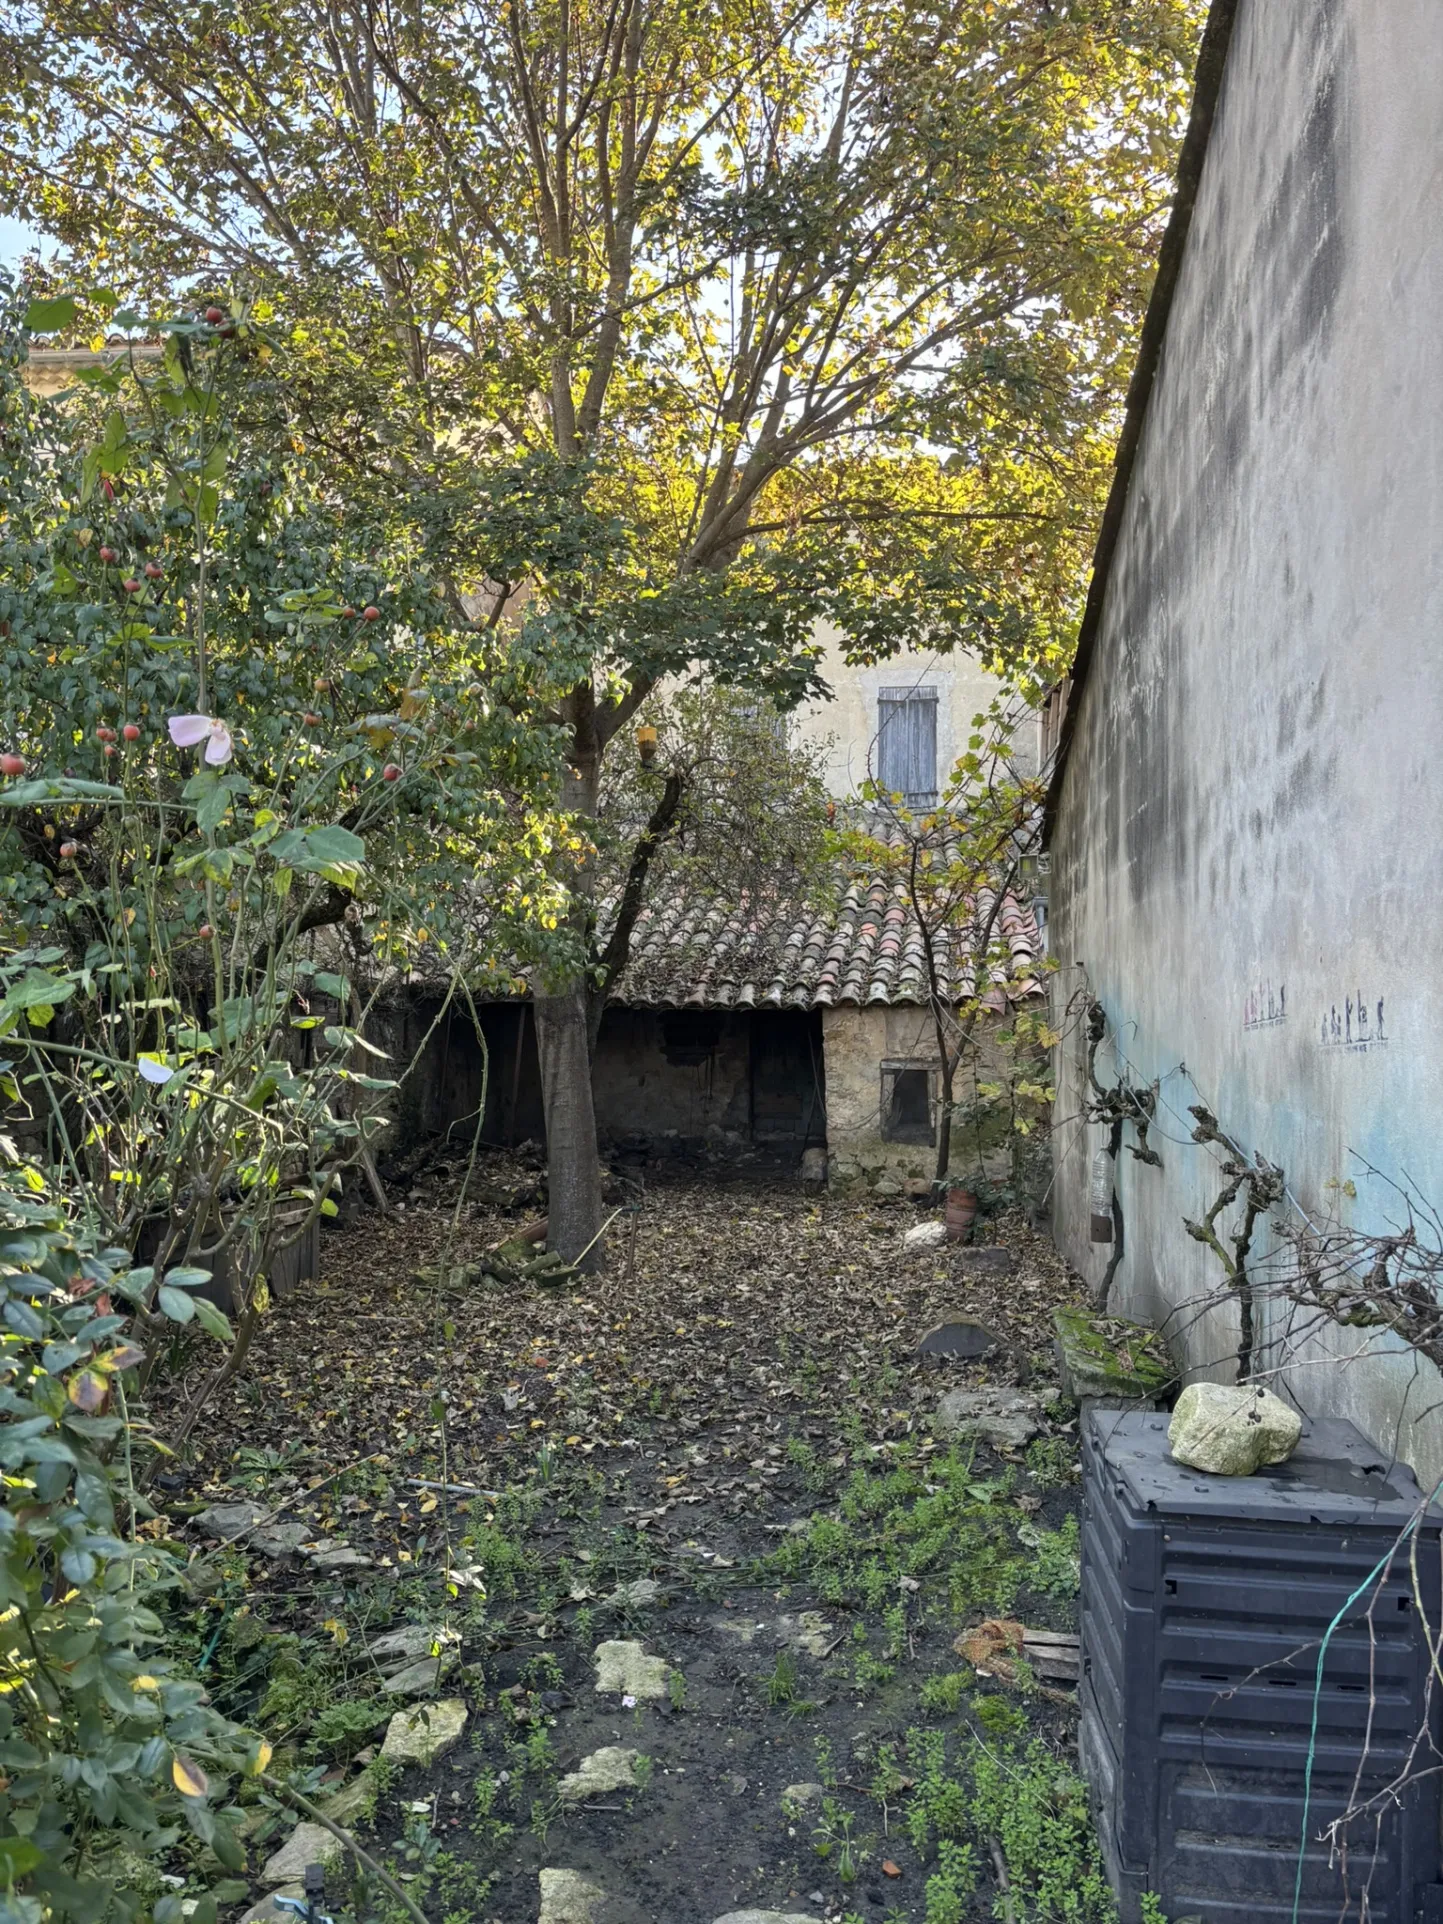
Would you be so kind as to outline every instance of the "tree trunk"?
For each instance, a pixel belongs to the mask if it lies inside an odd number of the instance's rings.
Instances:
[[[549,1248],[571,1263],[596,1238],[601,1227],[602,1189],[593,1100],[585,982],[579,976],[560,993],[537,997],[534,1007],[547,1141]],[[583,1267],[598,1268],[601,1258],[600,1245],[594,1245]]]
[[[953,1090],[953,1069],[945,1038],[941,1037],[939,1041],[941,1052],[941,1102],[938,1120],[934,1184],[940,1189],[949,1174],[954,1097]]]
[[[571,1262],[590,1246],[584,1267],[589,1270],[601,1267],[602,1185],[592,1089],[587,984],[583,968],[571,976],[545,983],[546,993],[536,995],[534,1007],[548,1158],[548,1248]],[[567,811],[595,818],[598,809],[601,756],[592,691],[586,686],[568,695],[563,711],[573,730],[571,761],[563,786],[562,805]],[[573,882],[573,922],[579,937],[587,932],[589,904]]]

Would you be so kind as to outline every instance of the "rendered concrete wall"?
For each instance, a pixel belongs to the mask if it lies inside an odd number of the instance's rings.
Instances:
[[[1438,912],[1443,896],[1443,230],[1443,11],[1432,0],[1243,0],[1091,670],[1082,691],[1052,853],[1052,928],[1059,1007],[1086,981],[1104,1004],[1136,1080],[1160,1080],[1162,1171],[1122,1160],[1127,1252],[1115,1300],[1122,1311],[1166,1318],[1193,1371],[1226,1377],[1237,1337],[1233,1308],[1196,1318],[1188,1305],[1217,1287],[1217,1261],[1182,1231],[1218,1190],[1216,1163],[1188,1141],[1190,1104],[1204,1100],[1244,1147],[1283,1165],[1300,1209],[1375,1232],[1400,1217],[1394,1180],[1443,1205],[1443,973]],[[1277,1297],[1264,1307],[1264,1337],[1278,1385],[1310,1411],[1344,1415],[1434,1479],[1443,1473],[1440,1383],[1404,1351],[1344,1361],[1383,1345],[1359,1332],[1310,1334]],[[1057,1132],[1055,1219],[1065,1253],[1091,1279],[1108,1254],[1087,1243],[1087,1153],[1100,1136],[1072,1125]],[[1077,1113],[1081,1051],[1076,1037],[1061,1050],[1059,1117]]]

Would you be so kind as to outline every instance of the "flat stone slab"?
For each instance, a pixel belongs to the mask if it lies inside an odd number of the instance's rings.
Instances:
[[[436,1691],[451,1661],[449,1657],[429,1657],[407,1665],[384,1678],[382,1688],[387,1695],[421,1697]]]
[[[268,1513],[262,1504],[246,1501],[239,1501],[232,1503],[215,1504],[198,1513],[194,1521],[206,1534],[226,1542],[256,1527]]]
[[[836,1635],[834,1624],[817,1611],[805,1611],[795,1617],[783,1616],[777,1620],[777,1629],[780,1639],[819,1659],[826,1655]]]
[[[278,1559],[297,1554],[310,1539],[310,1531],[305,1524],[298,1522],[276,1522],[257,1530],[249,1540],[253,1548],[269,1558]]]
[[[984,1356],[990,1351],[1003,1345],[1003,1339],[989,1327],[968,1317],[959,1315],[945,1317],[922,1337],[917,1346],[916,1356],[923,1359],[969,1360]]]
[[[311,1822],[303,1822],[297,1826],[287,1841],[268,1860],[261,1873],[261,1881],[269,1885],[303,1884],[306,1868],[313,1863],[320,1863],[328,1870],[336,1868],[347,1854],[341,1842],[322,1826]]]
[[[366,1768],[352,1782],[322,1801],[319,1806],[324,1815],[344,1828],[350,1828],[359,1823],[369,1823],[374,1816],[380,1789],[378,1778]]]
[[[638,1788],[636,1766],[640,1753],[635,1749],[607,1745],[583,1758],[576,1771],[562,1778],[557,1787],[562,1802],[575,1804],[597,1795]]]
[[[401,1765],[429,1765],[459,1742],[469,1714],[460,1699],[446,1699],[419,1708],[397,1711],[391,1718],[380,1752],[382,1758]]]
[[[640,1578],[619,1587],[604,1599],[605,1603],[613,1607],[622,1608],[629,1607],[636,1608],[655,1605],[661,1593],[661,1586],[657,1580],[649,1578]]]
[[[457,1632],[440,1629],[430,1629],[423,1625],[409,1625],[384,1635],[368,1646],[368,1654],[379,1663],[413,1661],[443,1653],[446,1648],[460,1642]]]
[[[1017,1256],[1009,1249],[1000,1245],[973,1246],[954,1251],[951,1261],[956,1272],[963,1277],[971,1276],[979,1280],[999,1281],[1009,1277],[1017,1268]]]
[[[715,1920],[715,1924],[822,1924],[820,1920],[809,1914],[784,1913],[768,1910],[747,1909],[728,1913]]]
[[[606,1894],[575,1871],[567,1869],[547,1868],[539,1872],[540,1898],[539,1924],[593,1924],[600,1906],[606,1902]]]
[[[719,1634],[743,1645],[750,1645],[765,1625],[750,1617],[742,1615],[737,1617],[715,1616],[709,1619],[709,1626]]]
[[[1043,1430],[1041,1403],[1037,1397],[1011,1388],[957,1388],[942,1396],[933,1425],[941,1435],[976,1435],[997,1449],[1019,1449]]]
[[[372,1566],[372,1559],[350,1546],[329,1541],[320,1541],[306,1553],[316,1569],[327,1572],[353,1568],[368,1568]]]
[[[598,1645],[594,1653],[597,1670],[595,1689],[598,1693],[629,1696],[641,1701],[664,1699],[669,1695],[671,1670],[663,1658],[648,1655],[639,1641],[611,1640]]]
[[[303,1885],[294,1884],[282,1887],[264,1896],[244,1913],[239,1924],[297,1924],[296,1913],[281,1908],[273,1900],[280,1897],[301,1899],[304,1895]]]

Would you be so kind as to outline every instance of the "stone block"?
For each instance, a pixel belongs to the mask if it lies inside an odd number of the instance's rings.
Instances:
[[[1040,1400],[1033,1395],[1012,1389],[984,1387],[954,1389],[941,1398],[933,1425],[941,1435],[974,1434],[998,1449],[1020,1449],[1043,1429]]]
[[[1160,1334],[1151,1327],[1099,1314],[1076,1304],[1054,1310],[1053,1320],[1063,1393],[1079,1403],[1104,1402],[1113,1407],[1154,1408],[1175,1380],[1175,1372]]]
[[[640,1754],[636,1749],[614,1746],[605,1746],[583,1758],[575,1771],[562,1778],[556,1789],[563,1803],[576,1804],[594,1796],[638,1788],[636,1767]]]
[[[665,1660],[647,1654],[639,1641],[613,1640],[598,1644],[593,1655],[598,1670],[594,1689],[599,1693],[634,1697],[637,1701],[658,1700],[669,1696],[671,1671]]]
[[[460,1699],[448,1699],[409,1710],[398,1710],[391,1718],[381,1750],[382,1759],[404,1765],[430,1765],[457,1743],[467,1722],[467,1711]]]
[[[298,1825],[287,1840],[262,1867],[261,1880],[268,1885],[303,1884],[306,1868],[313,1863],[319,1863],[328,1871],[337,1868],[348,1855],[342,1842],[322,1826],[310,1821]]]

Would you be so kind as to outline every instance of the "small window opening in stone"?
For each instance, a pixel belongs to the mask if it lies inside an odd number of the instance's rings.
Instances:
[[[888,1139],[905,1142],[931,1143],[933,1138],[929,1078],[926,1068],[908,1068],[895,1071],[891,1078],[890,1091],[884,1121],[884,1133]]]

